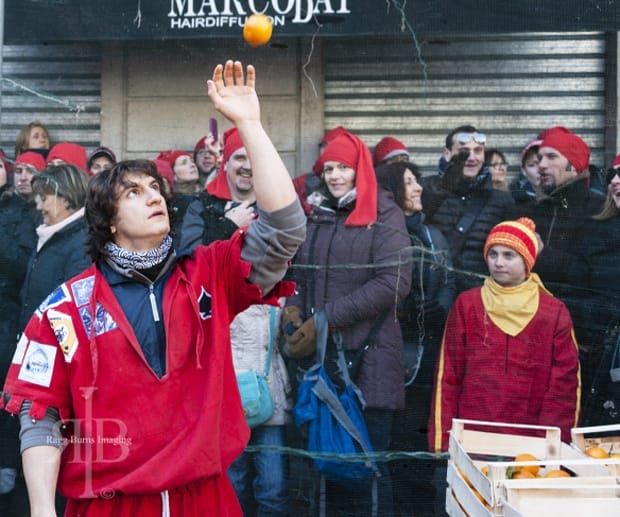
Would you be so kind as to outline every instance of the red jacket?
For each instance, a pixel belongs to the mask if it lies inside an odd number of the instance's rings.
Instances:
[[[578,350],[569,313],[563,303],[541,290],[538,311],[523,331],[515,337],[510,336],[497,327],[485,313],[480,288],[475,288],[460,294],[448,316],[435,376],[435,386],[429,423],[429,447],[431,451],[439,452],[448,450],[448,434],[453,417],[498,422],[558,426],[562,429],[562,440],[570,442],[570,429],[577,424],[580,389]]]
[[[48,406],[59,408],[62,421],[70,424],[65,435],[67,446],[63,453],[58,486],[63,494],[74,499],[91,498],[117,491],[127,494],[156,493],[208,478],[218,484],[229,465],[242,451],[249,436],[237,388],[230,347],[229,325],[235,315],[253,303],[277,303],[277,297],[291,294],[279,283],[264,300],[258,286],[247,281],[250,265],[240,258],[242,238],[240,231],[227,241],[219,241],[208,247],[198,247],[192,256],[179,260],[164,288],[162,313],[167,341],[166,374],[159,379],[146,362],[138,342],[108,283],[94,265],[59,288],[47,301],[47,306],[33,316],[17,349],[4,389],[10,397],[5,409],[18,413],[24,399],[33,401],[30,414],[39,420]],[[210,514],[220,515],[214,506]]]

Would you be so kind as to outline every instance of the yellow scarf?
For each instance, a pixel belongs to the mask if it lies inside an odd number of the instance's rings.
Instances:
[[[539,290],[541,289],[550,294],[536,273],[531,273],[529,277],[522,283],[514,287],[504,287],[500,285],[490,277],[486,279],[481,290],[481,295],[484,308],[494,324],[507,334],[514,337],[520,333],[529,323],[537,312],[539,305]]]

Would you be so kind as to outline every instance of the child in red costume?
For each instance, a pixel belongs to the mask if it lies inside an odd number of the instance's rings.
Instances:
[[[448,450],[448,434],[453,418],[461,418],[513,423],[560,426],[563,441],[570,441],[570,429],[576,425],[578,416],[580,383],[578,353],[570,315],[564,304],[549,293],[535,273],[530,273],[540,247],[533,220],[522,218],[516,221],[506,221],[495,226],[488,235],[484,249],[484,254],[491,277],[486,279],[483,286],[466,291],[459,296],[449,314],[436,371],[435,390],[429,423],[429,446],[431,451],[439,452]]]
[[[23,464],[33,515],[54,515],[55,484],[68,499],[66,516],[241,516],[240,508],[225,470],[245,446],[249,433],[240,403],[231,356],[229,325],[236,314],[255,303],[276,304],[278,297],[291,294],[291,285],[280,281],[304,234],[304,216],[288,173],[260,122],[254,67],[248,66],[246,78],[240,62],[217,66],[207,88],[215,107],[237,127],[254,165],[254,181],[260,220],[246,232],[238,231],[230,240],[199,248],[189,255],[177,256],[169,234],[168,195],[152,161],[125,161],[95,176],[89,186],[86,209],[93,266],[56,289],[36,311],[18,344],[0,403],[8,412],[20,414]]]

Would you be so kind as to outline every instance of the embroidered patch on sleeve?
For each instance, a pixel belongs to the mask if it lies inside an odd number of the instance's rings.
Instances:
[[[18,375],[18,379],[45,387],[50,387],[52,376],[57,349],[56,346],[47,345],[31,341]]]
[[[15,352],[12,359],[12,364],[22,364],[22,363],[28,342],[28,340],[24,332],[22,334],[17,344]]]
[[[48,308],[55,307],[67,301],[71,300],[70,294],[65,284],[62,284],[51,292],[47,297],[40,305],[36,312],[36,313],[40,320],[42,315]]]
[[[78,341],[73,322],[69,315],[49,308],[47,315],[48,319],[63,353],[66,362],[70,362],[78,347]]]
[[[101,304],[97,303],[96,306],[96,314],[94,320],[89,306],[84,306],[79,309],[80,315],[89,340],[91,336],[91,328],[94,328],[94,335],[98,336],[112,330],[118,328],[117,323],[113,320],[111,316]]]
[[[197,300],[199,308],[199,312],[201,319],[206,320],[212,317],[212,312],[211,295],[206,291],[204,287],[202,287],[200,296]]]
[[[88,303],[89,303],[93,288],[94,284],[94,277],[92,275],[88,277],[77,281],[72,284],[71,287],[75,300],[76,305],[80,307]]]

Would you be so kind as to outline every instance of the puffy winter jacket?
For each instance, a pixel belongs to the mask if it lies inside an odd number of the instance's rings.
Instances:
[[[404,407],[403,354],[402,336],[395,311],[400,300],[409,293],[411,281],[411,264],[407,262],[410,255],[410,241],[406,231],[403,213],[387,192],[380,190],[378,196],[378,222],[367,227],[344,225],[350,210],[331,210],[316,206],[308,219],[306,240],[298,252],[293,267],[293,278],[297,283],[298,293],[287,300],[287,305],[298,306],[307,318],[317,310],[325,310],[330,330],[342,333],[344,348],[348,350],[358,349],[366,339],[376,321],[387,312],[387,316],[363,356],[360,374],[354,381],[362,390],[367,406],[371,408],[397,409]]]

